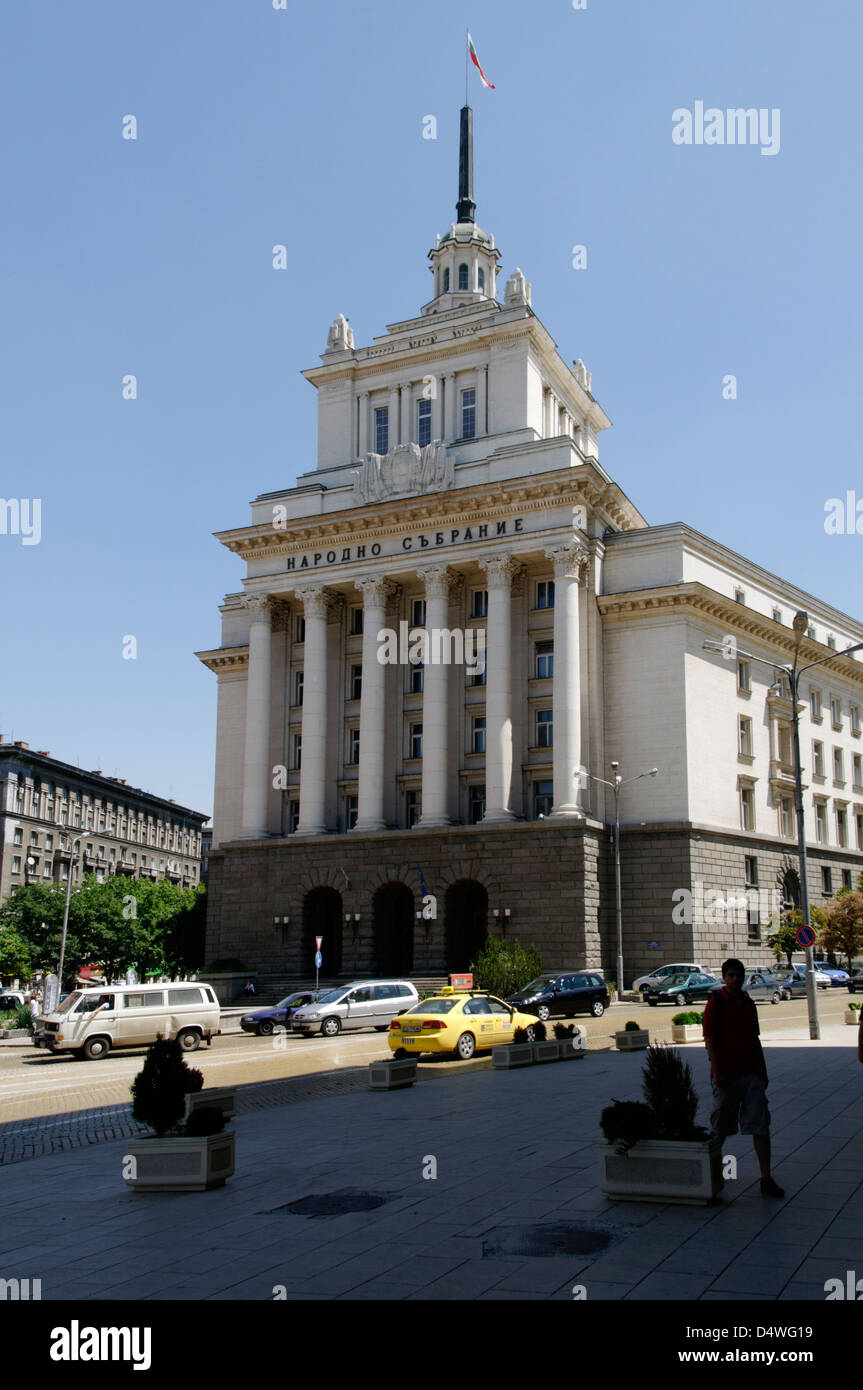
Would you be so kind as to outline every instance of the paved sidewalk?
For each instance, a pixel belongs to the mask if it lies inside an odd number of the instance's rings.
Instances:
[[[41,1278],[43,1299],[270,1300],[283,1288],[288,1299],[573,1299],[573,1285],[584,1285],[588,1299],[743,1300],[824,1299],[824,1282],[859,1266],[863,1235],[863,1069],[856,1059],[856,1029],[832,1025],[817,1044],[801,1030],[763,1034],[771,1080],[775,1175],[788,1194],[783,1202],[761,1198],[751,1139],[734,1138],[724,1148],[738,1157],[738,1176],[715,1208],[607,1201],[599,1191],[595,1153],[599,1114],[611,1098],[639,1098],[643,1054],[590,1053],[582,1060],[509,1071],[480,1070],[423,1081],[403,1092],[342,1094],[240,1113],[236,1119],[237,1173],[223,1189],[204,1194],[134,1194],[122,1183],[123,1140],[6,1167],[0,1200],[0,1278]],[[291,1213],[287,1207],[305,1198],[353,1192],[385,1199],[376,1209],[329,1216]],[[704,1122],[709,1104],[708,1064],[701,1045],[684,1049],[694,1073]],[[574,1234],[583,1253],[571,1253]]]

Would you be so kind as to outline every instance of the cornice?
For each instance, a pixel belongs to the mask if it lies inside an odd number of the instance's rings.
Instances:
[[[218,675],[231,671],[237,673],[248,671],[249,659],[249,647],[247,646],[228,648],[195,653],[196,657],[210,670]]]

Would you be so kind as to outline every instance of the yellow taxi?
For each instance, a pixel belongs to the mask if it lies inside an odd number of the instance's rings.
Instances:
[[[421,1001],[408,1012],[390,1021],[388,1037],[389,1045],[396,1058],[425,1053],[453,1053],[462,1060],[469,1060],[478,1049],[487,1049],[499,1044],[511,1044],[516,1027],[524,1028],[530,1041],[534,1041],[537,1016],[517,1012],[501,1000],[483,991],[456,990],[451,987],[443,987],[439,994]]]

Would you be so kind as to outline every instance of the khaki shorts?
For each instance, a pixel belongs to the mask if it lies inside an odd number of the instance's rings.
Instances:
[[[763,1080],[760,1074],[745,1074],[729,1078],[727,1086],[720,1087],[712,1080],[714,1106],[711,1116],[711,1131],[723,1138],[739,1132],[744,1135],[768,1135],[770,1125],[770,1117]]]

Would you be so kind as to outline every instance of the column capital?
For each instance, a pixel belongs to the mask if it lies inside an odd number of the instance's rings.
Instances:
[[[270,596],[257,594],[243,594],[240,605],[249,613],[252,622],[258,622],[262,623],[271,620],[273,608]]]
[[[292,590],[293,595],[304,603],[304,617],[309,618],[327,618],[329,608],[336,596],[326,586],[314,584]]]
[[[513,577],[519,567],[518,563],[510,553],[494,555],[487,555],[479,558],[477,562],[480,568],[485,571],[488,589],[510,589]]]
[[[362,593],[365,607],[375,607],[385,609],[389,602],[401,592],[401,586],[382,576],[371,576],[364,579],[356,581],[354,587]]]
[[[416,570],[417,576],[424,582],[426,590],[426,596],[433,598],[448,598],[453,587],[459,576],[446,565],[438,565]]]
[[[576,542],[569,542],[545,550],[545,556],[553,561],[556,579],[575,579],[580,585],[586,580],[589,563],[589,554],[585,547]]]

